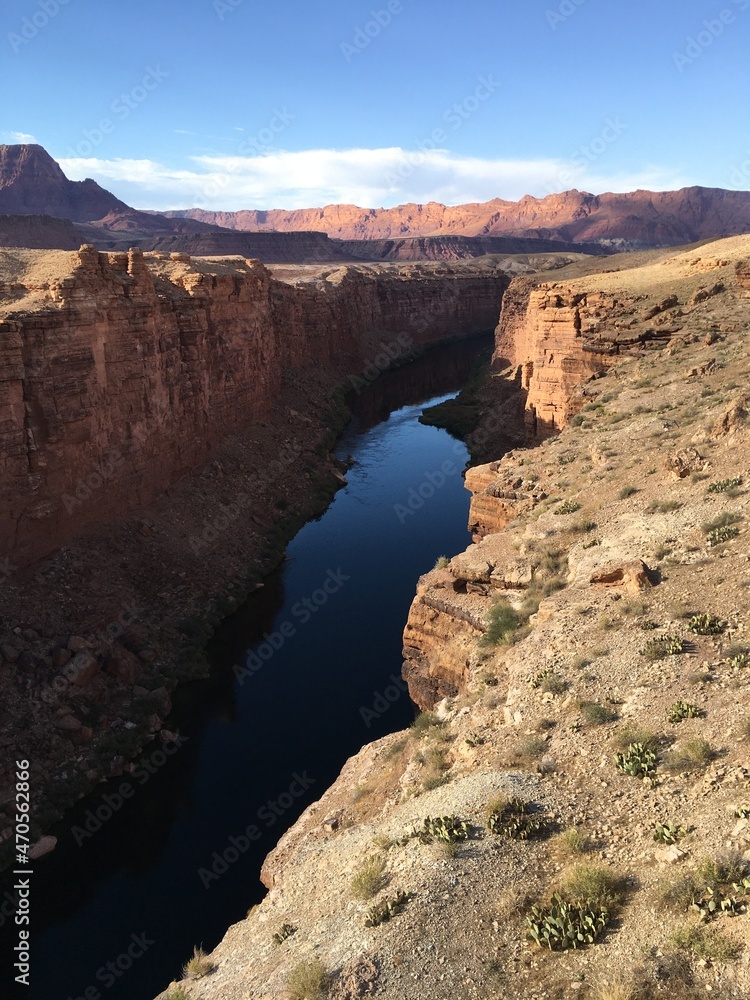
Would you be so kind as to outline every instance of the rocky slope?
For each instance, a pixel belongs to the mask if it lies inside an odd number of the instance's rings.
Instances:
[[[713,997],[741,1000],[750,990],[748,890],[750,870],[750,664],[747,518],[750,423],[747,266],[750,238],[729,240],[608,274],[570,275],[542,291],[570,312],[591,295],[604,304],[637,303],[637,316],[663,304],[665,283],[678,298],[676,328],[667,338],[639,339],[582,385],[582,407],[559,434],[474,471],[467,483],[484,504],[477,544],[423,577],[407,629],[407,671],[417,698],[436,713],[421,717],[413,729],[368,746],[347,763],[339,779],[282,839],[262,871],[270,894],[208,955],[201,979],[190,977],[161,996],[207,1000],[327,995],[333,998],[384,997],[537,1000],[575,996],[597,1000]],[[573,906],[586,904],[605,924],[594,945],[561,952],[540,948],[528,938],[530,907],[549,905],[555,891]],[[578,354],[568,315],[559,325],[538,322],[539,302],[527,297],[530,324],[519,365],[561,329],[560,349]],[[410,835],[431,816],[463,821],[453,842]],[[368,908],[401,898],[391,918],[374,926]],[[690,903],[711,901],[728,912],[702,920]],[[640,780],[617,767],[617,752],[643,767]],[[421,660],[410,656],[422,636]]]
[[[337,205],[293,211],[278,210],[264,211],[215,212],[197,209],[165,213],[171,217],[192,219],[239,230],[319,230],[341,240],[399,240],[407,237],[460,235],[465,237],[492,236],[536,237],[574,242],[612,241],[635,246],[679,245],[713,237],[736,234],[750,230],[750,193],[694,187],[674,192],[639,191],[622,194],[607,193],[598,196],[574,190],[537,199],[528,195],[516,203],[496,198],[486,203],[448,206],[437,203],[403,205],[387,209],[366,209],[351,205]]]
[[[586,244],[582,245],[553,240],[488,236],[467,237],[463,236],[421,236],[399,239],[377,240],[345,240],[337,241],[344,251],[358,258],[374,260],[459,260],[489,254],[504,254],[508,255],[552,253],[561,254],[566,252],[570,254],[583,253],[599,255],[605,251],[599,244]]]

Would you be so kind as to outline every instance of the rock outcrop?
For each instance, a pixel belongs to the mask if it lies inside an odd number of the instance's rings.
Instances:
[[[397,342],[397,354],[405,354],[460,332],[468,335],[492,328],[508,279],[498,266],[377,265],[294,271],[279,281],[260,262],[237,259],[191,261],[186,255],[145,257],[140,250],[108,256],[87,245],[77,253],[6,253],[0,306],[0,551],[18,568],[47,553],[93,524],[111,521],[154,498],[178,478],[204,462],[228,435],[268,415],[280,391],[284,371],[324,368],[345,378],[363,370],[382,344]]]

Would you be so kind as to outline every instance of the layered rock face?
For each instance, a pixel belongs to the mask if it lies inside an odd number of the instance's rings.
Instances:
[[[185,255],[104,254],[85,246],[78,253],[4,252],[0,307],[0,551],[18,568],[49,552],[93,524],[108,522],[150,501],[181,476],[204,462],[228,435],[270,414],[287,369],[304,370],[322,366],[345,377],[362,371],[383,343],[395,343],[401,355],[450,336],[491,330],[508,280],[499,267],[371,266],[305,270],[278,281],[260,262],[238,259],[192,260]]]
[[[598,395],[595,381],[624,356],[648,358],[654,352],[673,354],[672,338],[682,346],[703,338],[708,349],[733,325],[714,321],[714,316],[735,311],[734,299],[750,286],[747,256],[748,237],[738,237],[685,253],[654,252],[611,259],[615,267],[599,274],[589,272],[590,264],[562,270],[554,283],[546,276],[516,278],[506,293],[496,336],[494,381],[521,392],[525,414],[526,443],[531,444],[559,433]],[[550,469],[542,479],[519,468],[525,463],[511,452],[503,459],[468,470],[465,484],[472,494],[468,527],[476,544],[450,562],[449,568],[435,570],[421,578],[404,633],[404,674],[413,700],[424,710],[464,690],[477,663],[470,653],[490,622],[490,610],[500,591],[509,591],[519,604],[530,587],[541,586],[557,572],[554,555],[546,560],[512,545],[507,525],[529,516],[550,494]],[[642,574],[630,551],[624,563],[604,567],[590,579],[600,585],[641,586]],[[682,478],[704,466],[695,448],[698,464],[690,465],[687,451],[668,458],[666,467]],[[748,401],[743,396],[723,418],[726,428],[744,427]],[[709,355],[703,364],[685,371],[685,380],[701,379],[716,370],[716,359]],[[588,458],[590,466],[607,465],[606,456],[593,448]]]
[[[495,199],[488,202],[450,206],[434,202],[426,204],[407,204],[387,209],[367,209],[352,205],[337,205],[293,211],[278,210],[266,211],[214,212],[197,209],[166,213],[174,217],[185,217],[233,229],[290,231],[316,229],[342,240],[400,240],[408,237],[461,235],[466,237],[491,236],[537,237],[577,242],[600,241],[641,246],[674,246],[721,235],[742,233],[750,230],[750,193],[694,187],[674,192],[637,191],[623,194],[606,193],[599,196],[573,190],[538,199],[528,195],[517,202]]]

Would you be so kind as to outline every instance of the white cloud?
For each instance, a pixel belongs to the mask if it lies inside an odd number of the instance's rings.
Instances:
[[[15,144],[36,144],[38,140],[34,135],[18,131],[0,131],[0,138],[4,143]]]
[[[605,191],[629,191],[640,187],[665,191],[692,183],[681,174],[652,166],[638,173],[609,173],[597,169],[596,161],[584,165],[580,156],[570,161],[562,159],[514,160],[459,156],[443,149],[411,151],[395,147],[378,149],[275,151],[255,156],[193,156],[193,169],[174,169],[153,160],[79,158],[59,160],[64,172],[72,179],[94,178],[129,203],[152,209],[199,207],[216,210],[304,208],[336,203],[351,203],[366,207],[392,206],[400,203],[437,201],[449,204],[486,201],[498,197],[514,201],[526,194],[541,196],[573,188],[601,193]]]

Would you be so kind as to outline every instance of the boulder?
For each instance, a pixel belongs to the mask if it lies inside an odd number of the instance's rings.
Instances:
[[[678,479],[683,479],[688,477],[691,473],[702,471],[707,467],[708,463],[706,459],[694,448],[686,448],[677,451],[666,456],[665,461],[665,467],[669,471]]]
[[[591,574],[590,579],[591,584],[609,587],[621,587],[635,593],[652,588],[651,572],[645,563],[641,560],[634,560],[626,563],[612,563],[597,570]]]

